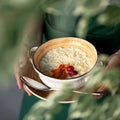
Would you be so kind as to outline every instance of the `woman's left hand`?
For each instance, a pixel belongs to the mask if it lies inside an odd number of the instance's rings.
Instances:
[[[119,68],[120,70],[120,50],[119,50],[111,56],[110,55],[110,59],[108,63],[105,68],[107,70],[114,68]],[[103,86],[100,86],[95,90],[96,92],[106,94],[107,92],[108,90],[109,92],[109,88],[105,85],[101,85]],[[94,97],[98,99],[103,97],[103,95],[99,95],[101,96],[96,96]]]
[[[119,50],[111,56],[109,61],[106,67],[106,69],[117,68],[119,68],[120,70],[120,50]]]

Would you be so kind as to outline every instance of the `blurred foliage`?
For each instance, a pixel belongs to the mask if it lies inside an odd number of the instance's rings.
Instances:
[[[78,36],[82,36],[84,37],[87,32],[87,27],[91,18],[99,14],[97,21],[101,24],[117,24],[120,20],[120,15],[119,17],[120,9],[120,0],[117,0],[117,2],[113,2],[114,5],[111,5],[110,2],[112,0],[0,0],[0,73],[1,81],[8,82],[10,75],[13,74],[13,67],[16,60],[19,54],[21,48],[21,44],[23,40],[24,30],[28,24],[30,24],[32,20],[36,19],[41,13],[41,9],[43,9],[54,14],[71,14],[75,16],[81,15],[81,18],[77,28],[77,32]],[[119,94],[115,94],[119,87],[118,70],[105,71],[103,67],[97,67],[91,76],[91,78],[85,88],[88,89],[99,83],[107,84],[111,88],[110,91],[111,95],[109,96],[100,103],[90,95],[80,95],[76,98],[76,102],[72,103],[70,107],[69,112],[68,120],[77,119],[81,118],[87,120],[87,119],[92,120],[120,120],[120,104],[119,100],[120,98]],[[54,115],[61,110],[61,105],[57,102],[72,94],[72,90],[66,86],[64,89],[48,97],[49,101],[40,101],[33,106],[28,114],[26,115],[25,120],[54,120]],[[70,7],[70,4],[74,4],[73,8]],[[64,5],[59,3],[64,2]],[[103,57],[104,60],[107,57]],[[7,79],[7,81],[4,80]]]
[[[104,66],[99,65],[101,66],[98,66],[93,70],[84,87],[82,90],[83,91],[88,91],[88,93],[94,92],[94,88],[99,84],[100,85],[105,85],[109,87],[109,91],[101,98],[98,99],[90,94],[78,94],[74,99],[75,101],[71,103],[70,102],[70,107],[68,111],[68,115],[66,120],[110,120],[120,120],[120,105],[119,101],[120,97],[119,78],[119,70],[115,69],[109,70],[106,71],[104,67]],[[55,116],[60,112],[62,108],[62,104],[60,102],[72,95],[72,89],[68,86],[63,86],[63,89],[55,92],[48,97],[46,101],[39,101],[33,105],[29,112],[28,113],[25,117],[24,120],[53,120],[57,118]]]
[[[1,81],[5,82],[5,78],[6,79],[8,80],[10,76],[13,72],[13,67],[14,63],[17,58],[21,45],[22,40],[20,39],[20,35],[21,35],[24,28],[24,27],[28,21],[30,17],[29,17],[31,12],[34,8],[35,6],[36,5],[31,2],[33,1],[24,0],[26,1],[20,0],[8,0],[10,1],[5,0],[1,0],[0,3],[0,71]]]
[[[107,3],[108,4],[110,0],[100,0],[102,1],[96,0],[90,0],[92,1],[86,0],[76,0],[74,3],[74,0],[40,0],[12,0],[0,0],[0,72],[1,80],[5,78],[9,78],[9,74],[13,73],[13,66],[18,56],[21,46],[21,41],[23,40],[24,30],[29,23],[30,25],[31,19],[33,20],[37,18],[38,15],[39,17],[41,13],[41,9],[51,13],[54,14],[64,14],[68,15],[71,14],[75,16],[77,16],[82,15],[76,31],[78,35],[79,36],[84,37],[87,31],[87,25],[89,24],[89,20],[94,16],[100,13],[102,13],[98,17],[98,21],[102,24],[117,24],[118,21],[120,21],[120,16],[118,15],[120,12],[120,4],[119,0],[113,4],[115,5],[109,5],[111,7],[107,7]],[[72,3],[73,7],[71,9],[71,5]],[[60,3],[64,2],[63,3],[63,4]]]
[[[48,101],[40,101],[38,102],[33,106],[32,107],[28,114],[28,115],[25,116],[24,120],[54,120],[55,115],[59,112],[62,108],[61,104],[59,104],[60,101],[64,101],[63,100],[71,95],[72,91],[71,87],[67,86],[64,86],[62,90],[58,91],[57,91],[53,94],[52,94],[48,97]]]

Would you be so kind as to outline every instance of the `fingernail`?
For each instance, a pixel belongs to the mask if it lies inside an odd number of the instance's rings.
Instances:
[[[22,87],[20,86],[18,86],[18,89],[22,89]]]
[[[30,96],[33,95],[31,93],[27,93],[29,97]]]

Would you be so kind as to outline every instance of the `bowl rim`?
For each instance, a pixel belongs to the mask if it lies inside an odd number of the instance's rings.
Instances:
[[[62,79],[54,78],[43,73],[39,70],[35,63],[35,59],[34,61],[35,57],[34,59],[35,54],[33,55],[33,59],[32,59],[35,70],[36,69],[39,75],[40,74],[44,75],[44,76],[49,78],[53,80],[62,81],[73,81],[79,78],[82,78],[83,77],[92,71],[95,66],[97,65],[98,61],[98,54],[96,49],[94,45],[88,41],[84,39],[76,37],[60,37],[58,38],[52,39],[46,42],[57,40],[56,39],[70,38],[75,39],[80,39],[84,41],[92,46],[96,53],[96,61],[94,65],[89,69],[91,70],[89,70],[83,74],[78,76],[65,79]],[[41,44],[35,52],[36,53],[39,48],[40,46],[41,48]],[[46,43],[47,42],[43,43],[42,45]]]
[[[43,76],[53,79],[51,80],[64,81],[73,81],[79,78],[82,79],[80,78],[85,77],[85,75],[89,74],[93,69],[94,67],[95,69],[95,65],[96,66],[98,62],[98,57],[96,61],[96,62],[92,68],[90,70],[83,74],[78,76],[65,79],[60,79],[49,76],[41,72],[36,66],[33,59],[33,62],[34,66],[38,73],[39,74],[45,75]]]

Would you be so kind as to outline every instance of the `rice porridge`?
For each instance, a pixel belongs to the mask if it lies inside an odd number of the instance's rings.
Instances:
[[[63,71],[63,67],[64,69],[64,73],[64,77],[61,78],[68,78],[79,76],[89,71],[93,66],[93,62],[91,58],[83,51],[78,48],[73,47],[69,46],[65,46],[67,47],[59,47],[51,49],[51,50],[44,55],[40,61],[40,68],[41,72],[45,74],[45,75],[52,76],[51,73],[51,71],[58,72]],[[67,74],[69,71],[70,70],[76,74],[70,75],[69,73],[67,76]],[[60,75],[57,77],[60,78],[60,76],[63,76],[63,75]],[[65,76],[66,74],[66,77]]]

